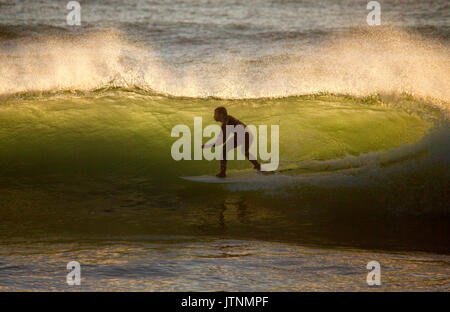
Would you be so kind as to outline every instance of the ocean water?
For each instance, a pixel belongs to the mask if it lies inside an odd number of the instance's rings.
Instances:
[[[0,2],[0,290],[68,291],[73,290],[221,291],[420,290],[449,291],[450,279],[449,143],[450,61],[448,1],[381,1],[382,26],[369,27],[366,22],[367,11],[365,1],[115,1],[81,1],[81,26],[66,25],[68,11],[62,1],[4,1]],[[224,105],[232,115],[250,125],[279,125],[280,174],[254,175],[247,161],[229,161],[229,175],[248,177],[237,184],[207,184],[184,181],[180,176],[215,174],[219,169],[218,161],[174,161],[170,151],[176,139],[170,136],[173,126],[186,123],[192,130],[194,117],[202,117],[204,125],[213,124],[213,110]],[[366,285],[367,263],[376,259],[382,266],[382,285],[374,288]],[[82,285],[73,287],[66,285],[67,262],[77,260],[82,266]]]

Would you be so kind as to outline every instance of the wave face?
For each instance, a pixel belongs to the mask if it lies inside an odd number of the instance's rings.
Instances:
[[[229,111],[247,124],[258,125],[280,125],[280,140],[281,170],[314,161],[322,162],[403,148],[407,154],[399,157],[413,157],[421,151],[401,146],[414,145],[431,129],[443,124],[447,121],[440,112],[410,98],[404,97],[385,98],[377,97],[357,98],[348,96],[316,95],[282,98],[236,100],[169,97],[140,91],[115,88],[86,93],[71,93],[36,95],[19,95],[5,99],[0,110],[2,121],[1,143],[2,171],[15,174],[31,172],[48,173],[64,171],[73,172],[78,169],[98,171],[109,170],[147,171],[152,169],[154,164],[164,163],[162,171],[184,168],[189,174],[210,169],[209,161],[188,161],[177,163],[172,159],[170,151],[175,139],[170,134],[173,127],[179,124],[188,125],[193,130],[194,117],[203,117],[203,126],[216,123],[212,118],[214,107],[225,106]],[[247,163],[236,161],[236,169],[246,168]]]

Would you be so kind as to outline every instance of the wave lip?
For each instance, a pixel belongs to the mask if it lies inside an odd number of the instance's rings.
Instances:
[[[309,46],[305,51],[286,50],[285,55],[260,58],[255,59],[246,55],[233,56],[217,54],[216,59],[220,59],[219,63],[199,60],[179,66],[163,63],[156,51],[152,51],[150,47],[131,42],[115,30],[109,30],[73,35],[53,35],[32,40],[19,40],[15,46],[0,50],[0,94],[36,91],[79,90],[92,90],[107,86],[134,87],[174,96],[236,98],[282,97],[323,92],[361,96],[382,93],[407,93],[414,96],[434,99],[443,110],[449,111],[450,91],[447,84],[450,79],[450,49],[442,43],[404,32],[397,29],[387,28],[379,30],[354,30]]]

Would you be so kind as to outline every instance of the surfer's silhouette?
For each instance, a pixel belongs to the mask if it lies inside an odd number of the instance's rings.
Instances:
[[[261,167],[256,158],[249,154],[249,150],[253,137],[249,131],[245,131],[245,135],[243,145],[238,144],[238,134],[239,133],[235,132],[227,133],[227,126],[242,126],[241,130],[245,130],[247,126],[243,123],[237,119],[230,115],[228,115],[227,110],[223,107],[217,107],[214,112],[214,119],[217,121],[222,123],[221,128],[222,130],[215,143],[206,145],[202,145],[202,149],[203,148],[217,147],[222,144],[223,145],[222,156],[220,163],[220,172],[216,176],[220,178],[225,178],[226,176],[227,152],[241,145],[242,151],[247,159],[253,164],[254,168],[259,171]],[[231,142],[227,142],[230,136],[234,137],[229,141]]]

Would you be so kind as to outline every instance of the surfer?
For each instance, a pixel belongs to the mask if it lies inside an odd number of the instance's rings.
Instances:
[[[232,133],[227,133],[227,125],[235,127],[238,126],[242,126],[245,133],[245,139],[243,143],[243,146],[241,145],[242,150],[248,160],[253,164],[254,168],[259,171],[261,167],[256,158],[249,154],[249,150],[253,137],[249,131],[245,131],[246,125],[237,119],[230,115],[228,115],[227,110],[223,107],[217,107],[214,112],[214,119],[217,121],[222,123],[221,128],[221,133],[218,137],[215,143],[212,144],[202,145],[202,149],[207,148],[219,146],[220,144],[224,144],[223,145],[222,155],[220,163],[220,172],[216,176],[220,178],[226,177],[226,171],[227,155],[228,151],[238,147],[238,136],[236,131],[230,132]],[[231,135],[234,134],[233,143],[227,141]]]

